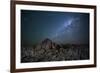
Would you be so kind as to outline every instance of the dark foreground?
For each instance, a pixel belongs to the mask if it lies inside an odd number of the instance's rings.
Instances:
[[[89,59],[89,45],[85,44],[79,44],[81,45],[76,44],[78,45],[74,44],[71,44],[59,45],[55,43],[48,39],[45,39],[45,40],[35,46],[31,47],[28,46],[26,47],[27,46],[21,47],[21,61],[22,63],[31,62],[40,62],[55,61],[61,61],[76,60],[85,60]]]
[[[57,61],[72,60],[84,60],[89,59],[89,48],[69,48],[63,49],[65,48],[55,49],[34,49],[30,47],[31,48],[22,48],[21,57],[21,62],[24,62],[22,63],[27,62],[37,62],[52,61]]]

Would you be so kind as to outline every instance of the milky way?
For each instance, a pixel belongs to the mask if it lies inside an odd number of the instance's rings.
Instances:
[[[21,10],[21,40],[22,44],[34,44],[39,42],[45,39],[46,38],[48,38],[56,42],[61,43],[87,43],[85,44],[89,43],[89,14],[87,13],[82,13],[66,12],[59,12],[43,11],[39,11],[25,10]]]
[[[74,28],[70,28],[73,26],[73,22],[75,22],[79,20],[78,18],[72,18],[68,20],[66,20],[64,24],[63,23],[61,28],[60,26],[58,31],[56,31],[56,32],[53,36],[53,38],[56,38],[60,36],[61,35],[65,34],[67,31],[67,35],[69,32],[70,34],[72,30],[70,30]]]

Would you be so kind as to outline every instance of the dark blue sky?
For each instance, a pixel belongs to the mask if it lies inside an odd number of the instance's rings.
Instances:
[[[39,11],[25,10],[21,10],[21,40],[22,44],[35,44],[40,42],[46,38],[48,38],[54,41],[55,42],[60,43],[64,43],[65,45],[65,43],[84,44],[88,44],[89,42],[89,14],[87,13],[77,13],[73,12],[75,13],[69,12],[61,12],[45,11]]]

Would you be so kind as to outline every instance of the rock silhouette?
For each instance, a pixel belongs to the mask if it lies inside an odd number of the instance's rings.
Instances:
[[[89,49],[87,48],[81,48],[81,49],[77,47],[78,48],[65,48],[61,45],[54,42],[51,42],[53,41],[47,38],[45,39],[34,47],[22,47],[21,50],[21,62],[24,62],[22,63],[27,62],[38,62],[53,61],[57,61],[72,60],[78,60],[85,59],[89,59]]]

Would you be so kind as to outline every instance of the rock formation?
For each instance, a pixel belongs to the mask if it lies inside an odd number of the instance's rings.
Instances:
[[[53,61],[57,61],[72,60],[76,60],[85,59],[89,59],[89,55],[88,50],[89,52],[88,48],[76,48],[78,47],[74,48],[69,48],[71,47],[67,48],[64,48],[60,45],[47,38],[48,39],[46,39],[39,43],[33,48],[34,47],[22,47],[21,52],[21,62],[40,62]]]

